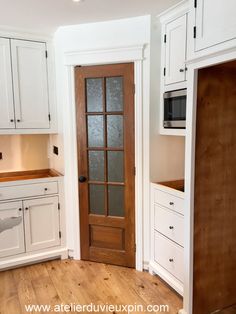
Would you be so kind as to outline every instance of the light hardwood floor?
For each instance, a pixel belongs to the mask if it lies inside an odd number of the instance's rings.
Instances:
[[[52,305],[64,303],[65,304],[90,304],[91,302],[95,304],[141,304],[145,306],[149,304],[168,304],[170,309],[169,314],[176,314],[182,306],[182,299],[162,281],[157,277],[144,272],[138,272],[132,269],[89,262],[68,260],[64,261],[57,260],[7,271],[0,273],[0,314],[26,314],[25,305],[30,304],[47,304]]]

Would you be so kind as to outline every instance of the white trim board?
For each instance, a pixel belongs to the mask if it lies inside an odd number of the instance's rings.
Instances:
[[[120,63],[134,62],[135,68],[135,82],[136,86],[135,103],[135,164],[136,168],[135,189],[135,222],[136,244],[136,269],[142,271],[143,267],[143,215],[144,175],[143,146],[149,145],[143,139],[143,75],[143,70],[144,50],[145,44],[141,45],[124,47],[115,47],[85,51],[75,51],[65,53],[64,60],[64,65],[66,66],[68,78],[68,87],[69,93],[68,106],[64,106],[64,131],[65,153],[65,201],[68,207],[73,209],[73,216],[74,226],[71,226],[70,232],[73,232],[74,244],[74,259],[80,259],[80,234],[79,211],[78,182],[77,152],[76,129],[75,88],[74,66],[80,65],[84,66],[89,65],[115,64]],[[147,157],[149,161],[149,153]]]

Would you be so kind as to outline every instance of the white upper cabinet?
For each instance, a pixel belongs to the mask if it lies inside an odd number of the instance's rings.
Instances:
[[[236,20],[235,16],[236,8],[236,0],[196,0],[195,4],[196,8],[196,32],[195,47],[195,51],[197,51],[208,48],[213,46],[236,38]]]
[[[182,15],[184,16],[179,17],[172,21],[166,24],[165,39],[166,44],[165,55],[165,85],[183,82],[186,80],[186,70],[185,66],[186,56],[186,51],[187,29],[187,14]]]
[[[48,85],[46,53],[46,43],[33,42],[20,40],[11,40],[12,61],[15,107],[16,128],[31,129],[44,129],[50,127]]]
[[[10,129],[15,127],[13,98],[12,81],[11,61],[10,50],[10,39],[0,38],[0,128]]]
[[[59,234],[60,228],[58,204],[58,198],[56,195],[55,197],[51,197],[39,199],[29,200],[23,202],[24,206],[25,216],[25,229],[26,249],[28,253],[34,251],[48,248],[60,245],[60,238]]]
[[[25,252],[24,235],[24,226],[23,215],[22,202],[20,201],[18,202],[12,202],[0,204],[0,258],[3,257],[19,254]]]

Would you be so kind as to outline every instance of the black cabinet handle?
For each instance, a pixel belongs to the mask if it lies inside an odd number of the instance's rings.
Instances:
[[[86,180],[86,177],[82,176],[79,177],[79,182],[82,183],[86,182],[87,178]]]
[[[19,119],[17,119],[17,122],[21,122],[21,120]]]
[[[173,205],[174,205],[174,202],[171,202],[168,204]]]
[[[14,119],[12,119],[9,121],[13,123],[14,121]]]
[[[174,226],[169,226],[169,229],[172,230],[174,229]]]
[[[184,69],[181,69],[179,70],[181,73],[185,71]]]
[[[48,191],[48,188],[43,189],[46,191],[44,192]]]
[[[25,210],[29,210],[28,206],[27,208],[26,206]]]
[[[19,211],[22,211],[22,208],[19,208]]]
[[[170,262],[174,262],[174,259],[170,258],[169,261]]]

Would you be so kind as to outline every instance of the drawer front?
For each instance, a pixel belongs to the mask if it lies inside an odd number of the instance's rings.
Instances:
[[[21,185],[17,186],[5,187],[0,188],[0,201],[2,200],[6,200],[13,199],[30,197],[39,196],[49,195],[58,193],[58,186],[57,182],[48,182],[44,183],[30,184]]]
[[[184,245],[184,216],[181,215],[172,211],[161,207],[157,205],[155,205],[155,229],[161,233],[177,243],[182,246]]]
[[[180,213],[180,214],[184,215],[184,199],[182,199],[173,195],[170,194],[156,189],[154,193],[154,199],[155,203],[157,203],[168,208]]]
[[[184,263],[184,253],[183,248],[166,238],[157,232],[155,232],[155,261],[168,271],[179,280],[183,283]]]

